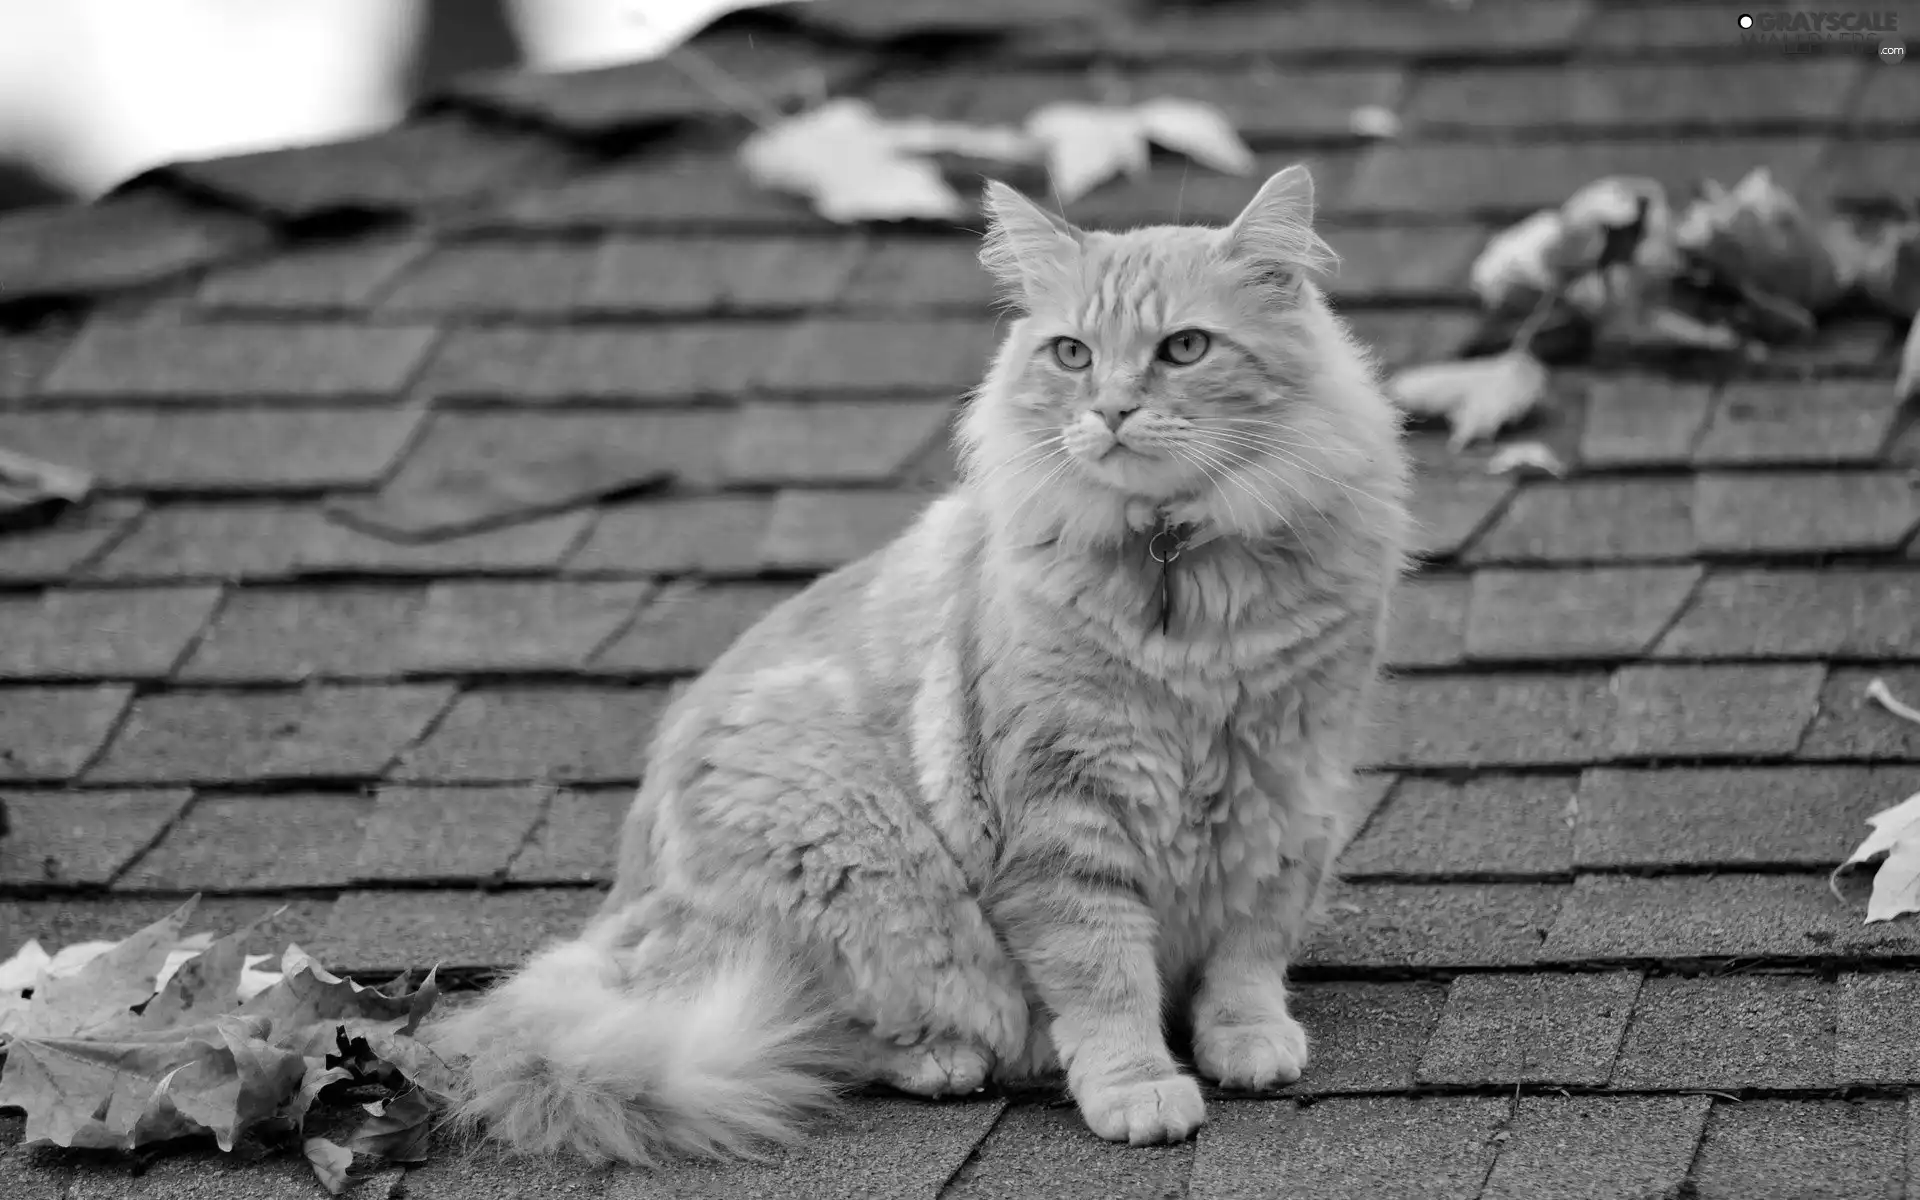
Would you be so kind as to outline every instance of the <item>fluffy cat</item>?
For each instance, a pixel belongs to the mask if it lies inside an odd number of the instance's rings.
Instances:
[[[1388,595],[1402,568],[1406,466],[1396,419],[1367,361],[1313,284],[1333,256],[1312,228],[1312,180],[1298,165],[1276,174],[1229,227],[1155,227],[1114,234],[1073,229],[999,183],[988,186],[991,223],[981,256],[1018,314],[959,426],[963,480],[890,545],[818,581],[745,634],[665,715],[624,830],[615,888],[583,935],[546,951],[441,1032],[472,1073],[462,1113],[514,1148],[651,1164],[668,1155],[734,1156],[792,1137],[845,1084],[879,1081],[922,1096],[959,1093],[1060,1068],[1088,1126],[1102,1138],[1139,1144],[1185,1139],[1205,1118],[1199,1085],[1171,1056],[1162,1014],[1187,1017],[1198,1072],[1227,1085],[1260,1089],[1299,1077],[1308,1039],[1288,1011],[1285,976],[1332,860],[1355,830],[1352,778]]]

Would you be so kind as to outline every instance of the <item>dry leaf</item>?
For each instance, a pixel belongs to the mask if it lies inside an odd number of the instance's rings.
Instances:
[[[1688,208],[1674,227],[1674,240],[1682,250],[1709,265],[1718,274],[1817,314],[1831,306],[1843,291],[1841,275],[1822,229],[1808,217],[1794,197],[1773,181],[1769,168],[1757,167],[1730,190],[1708,180],[1705,193]]]
[[[350,1184],[348,1173],[354,1158],[353,1152],[326,1139],[307,1138],[302,1145],[303,1153],[324,1188],[332,1195],[342,1195]]]
[[[1144,173],[1150,158],[1150,144],[1180,153],[1213,170],[1236,175],[1250,174],[1254,165],[1252,153],[1225,117],[1214,107],[1196,101],[1162,98],[1129,107],[1065,102],[1046,105],[1029,115],[1024,132],[1042,147],[1052,186],[1060,204],[1071,203],[1118,176]]]
[[[1510,350],[1498,356],[1425,365],[1403,370],[1387,382],[1387,393],[1406,411],[1421,415],[1446,417],[1451,429],[1450,445],[1456,450],[1491,436],[1530,413],[1543,397],[1549,376],[1546,367],[1525,350]]]
[[[1349,129],[1356,136],[1379,140],[1388,140],[1398,138],[1402,131],[1402,121],[1392,110],[1380,105],[1369,104],[1357,107],[1349,113]]]
[[[1530,309],[1543,293],[1553,290],[1559,284],[1551,258],[1564,237],[1563,222],[1557,210],[1544,210],[1495,235],[1482,250],[1470,269],[1470,282],[1476,294],[1488,309],[1522,311]]]
[[[1495,475],[1532,471],[1556,477],[1565,475],[1565,465],[1550,447],[1538,441],[1529,441],[1502,446],[1491,456],[1486,466],[1487,473]]]
[[[1873,831],[1830,877],[1830,888],[1844,900],[1838,884],[1842,875],[1855,869],[1876,865],[1865,923],[1872,924],[1920,910],[1920,792],[1867,818]]]
[[[1896,396],[1903,401],[1912,399],[1916,394],[1920,394],[1920,319],[1916,319],[1910,326],[1903,348],[1900,366],[1895,385]]]
[[[1869,298],[1893,312],[1910,317],[1920,313],[1920,222],[1908,221],[1883,226],[1872,239],[1861,246],[1861,256],[1855,265],[1854,286]]]
[[[894,122],[881,117],[863,100],[841,97],[755,134],[740,148],[741,161],[748,174],[761,185],[806,196],[820,215],[841,224],[867,220],[951,220],[966,217],[971,207],[948,185],[937,164],[923,156],[943,151],[1014,160],[1032,157],[1036,150],[1029,139],[1012,130],[983,129],[926,120]]]
[[[1920,724],[1920,710],[1900,700],[1882,678],[1876,677],[1867,684],[1865,696],[1882,707],[1892,714],[1908,721]]]

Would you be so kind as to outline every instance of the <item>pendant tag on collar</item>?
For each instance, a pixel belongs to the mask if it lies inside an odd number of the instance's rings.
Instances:
[[[1194,529],[1191,525],[1173,523],[1164,509],[1159,515],[1159,522],[1149,539],[1147,547],[1149,557],[1159,566],[1154,593],[1154,611],[1161,634],[1167,637],[1174,600],[1173,592],[1174,582],[1173,564],[1191,544]]]

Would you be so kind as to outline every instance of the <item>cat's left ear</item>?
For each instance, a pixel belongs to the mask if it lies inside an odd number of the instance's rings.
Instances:
[[[1260,285],[1272,291],[1278,301],[1290,302],[1296,299],[1306,275],[1331,270],[1338,258],[1313,229],[1314,188],[1310,172],[1304,164],[1294,164],[1271,176],[1245,208],[1225,230],[1222,244],[1227,259],[1252,267]]]

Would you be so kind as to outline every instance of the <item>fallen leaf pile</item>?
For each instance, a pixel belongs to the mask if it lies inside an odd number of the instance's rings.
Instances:
[[[1490,311],[1538,327],[1544,306],[1547,320],[1586,325],[1599,342],[1763,355],[1767,346],[1787,344],[1812,335],[1822,317],[1858,304],[1910,319],[1920,307],[1920,221],[1893,222],[1873,228],[1812,212],[1760,166],[1729,187],[1707,179],[1684,204],[1677,204],[1658,180],[1633,177],[1604,177],[1579,190],[1558,208],[1540,211],[1492,239],[1472,268],[1471,285]]]
[[[1115,178],[1143,172],[1153,145],[1183,154],[1211,170],[1243,175],[1253,170],[1253,155],[1227,119],[1210,105],[1166,97],[1135,105],[1058,103],[1037,108],[1020,128],[883,116],[863,100],[840,97],[761,130],[744,142],[739,157],[749,176],[762,186],[807,197],[821,216],[836,222],[965,219],[975,208],[949,183],[941,166],[944,158],[1011,164],[1045,164],[1058,201],[1068,204]]]
[[[221,1150],[298,1144],[328,1190],[339,1195],[363,1169],[423,1160],[431,1114],[453,1089],[449,1068],[414,1036],[439,994],[432,971],[415,990],[403,979],[372,989],[335,976],[291,944],[280,956],[278,975],[256,970],[263,958],[243,952],[254,925],[221,937],[182,934],[196,904],[191,900],[173,914],[117,943],[88,943],[51,956],[33,942],[0,967],[0,1042],[6,1054],[0,1077],[0,1105],[26,1110],[26,1141],[69,1147],[124,1150],[184,1136],[210,1134]],[[310,1111],[324,1097],[330,1111],[345,1103],[360,1106],[338,1141],[306,1135]]]

